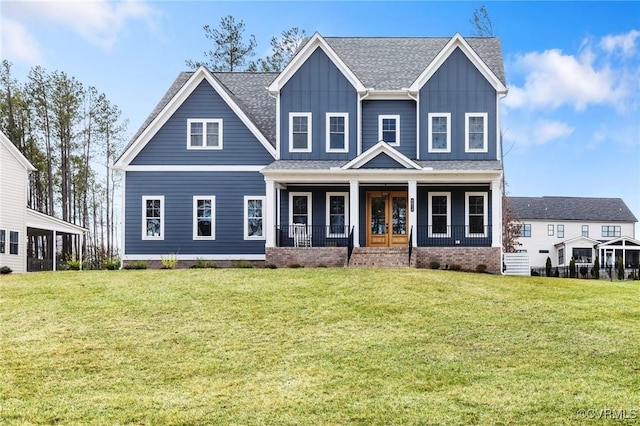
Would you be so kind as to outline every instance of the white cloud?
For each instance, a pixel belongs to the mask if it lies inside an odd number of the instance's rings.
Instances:
[[[603,38],[599,44],[600,48],[609,53],[613,53],[617,50],[621,51],[624,56],[629,56],[636,52],[636,41],[640,36],[640,31],[632,30],[626,34],[614,35],[608,35]]]
[[[512,144],[517,144],[522,146],[545,145],[551,142],[568,138],[573,134],[575,129],[564,122],[557,120],[539,120],[535,122],[520,123],[516,126],[510,126],[504,134],[505,146]]]
[[[11,16],[14,21],[19,22],[24,26],[57,26],[69,29],[92,44],[106,50],[112,48],[126,24],[130,21],[146,21],[147,25],[151,25],[155,12],[143,1],[131,0],[114,2],[105,0],[97,0],[95,1],[54,1],[32,2],[9,2],[4,5],[3,14]],[[27,32],[24,36],[34,38]]]
[[[33,36],[31,36],[24,26],[18,22],[12,20],[5,17],[0,18],[1,27],[0,38],[0,58],[5,59],[10,59],[25,62],[32,65],[36,64],[40,61],[41,55],[37,42]]]

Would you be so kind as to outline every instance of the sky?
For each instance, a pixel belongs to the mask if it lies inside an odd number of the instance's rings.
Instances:
[[[39,65],[50,71],[63,71],[106,94],[113,104],[118,105],[129,122],[128,134],[133,135],[180,72],[187,70],[186,59],[202,60],[211,42],[204,37],[203,25],[217,27],[222,17],[229,15],[245,22],[245,35],[254,34],[258,43],[255,59],[269,54],[269,39],[296,25],[310,35],[317,31],[324,36],[432,36],[475,35],[471,20],[474,10],[485,4],[496,34],[501,40],[509,94],[501,103],[501,113],[507,193],[513,196],[573,196],[622,198],[640,221],[640,2],[528,2],[488,1],[470,2],[264,1],[207,2],[203,1],[12,1],[0,0],[0,58],[13,62],[13,76],[23,83],[31,67]],[[636,225],[636,238],[640,238],[640,225]]]

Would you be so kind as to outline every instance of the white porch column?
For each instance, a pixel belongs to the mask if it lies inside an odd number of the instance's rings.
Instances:
[[[502,195],[500,178],[491,181],[492,201],[492,247],[502,247],[502,231],[503,227],[502,220]]]
[[[412,239],[411,243],[412,247],[417,247],[417,207],[417,181],[413,180],[408,181],[409,214],[408,217],[410,230],[413,226]]]
[[[56,254],[57,250],[57,234],[55,230],[53,230],[52,253],[52,270],[55,271],[57,270]]]
[[[354,247],[360,247],[359,244],[359,184],[358,180],[350,180],[349,207],[349,220],[350,230],[353,226],[353,239]]]
[[[265,247],[275,247],[276,243],[276,232],[275,228],[276,222],[276,211],[275,188],[274,181],[265,179],[266,188],[265,193],[265,209],[264,207],[265,217],[264,219],[265,223],[264,229],[266,241]]]

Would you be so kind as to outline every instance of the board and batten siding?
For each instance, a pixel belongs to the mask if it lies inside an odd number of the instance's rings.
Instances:
[[[0,254],[0,266],[8,266],[15,272],[26,272],[26,217],[28,174],[27,170],[21,165],[10,151],[0,142],[0,229],[5,230],[6,245],[4,254]],[[9,254],[10,231],[19,232],[18,256]]]
[[[281,159],[311,160],[346,160],[355,157],[357,142],[357,107],[358,99],[356,90],[325,53],[318,47],[288,81],[280,91],[280,149]],[[312,152],[306,153],[289,153],[289,112],[312,112]],[[340,153],[326,152],[326,113],[349,113],[349,153]]]
[[[129,171],[126,175],[125,212],[125,255],[166,255],[173,254],[186,255],[193,254],[195,259],[198,255],[264,254],[265,240],[244,240],[244,195],[265,196],[265,185],[263,176],[258,172],[137,172]],[[215,196],[215,240],[193,240],[193,196]],[[142,200],[143,196],[164,196],[164,240],[142,240]]]
[[[375,145],[380,141],[379,132],[379,115],[400,115],[400,141],[399,146],[392,145],[394,148],[409,158],[416,159],[416,145],[417,141],[416,130],[416,103],[412,100],[366,100],[362,102],[362,152],[366,151]]]
[[[419,97],[421,122],[420,131],[420,159],[425,160],[441,159],[446,160],[485,160],[496,159],[497,153],[497,122],[496,118],[497,98],[496,91],[458,47],[425,84],[420,91]],[[488,113],[488,153],[465,153],[465,113]],[[451,149],[451,153],[428,153],[428,136],[431,128],[428,118],[428,113],[451,113]]]
[[[265,148],[234,112],[205,79],[198,86],[131,162],[132,165],[262,165],[271,163],[274,159]],[[222,119],[223,135],[223,149],[187,149],[188,119]]]

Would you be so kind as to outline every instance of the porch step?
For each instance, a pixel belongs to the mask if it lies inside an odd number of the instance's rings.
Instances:
[[[353,251],[349,265],[351,266],[370,267],[410,267],[408,256],[409,254],[408,247],[391,247],[387,248],[371,247],[355,247]]]

